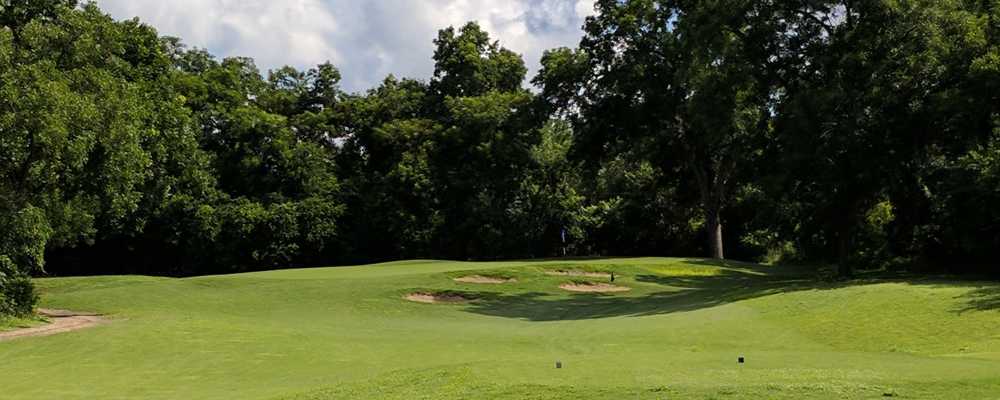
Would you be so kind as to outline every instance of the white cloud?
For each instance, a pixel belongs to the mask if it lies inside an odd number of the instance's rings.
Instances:
[[[376,85],[388,74],[426,79],[433,73],[433,41],[439,29],[449,26],[460,26],[475,19],[502,45],[523,54],[531,77],[537,71],[542,51],[559,46],[576,46],[582,34],[581,27],[585,16],[593,13],[592,0],[248,0],[101,0],[98,5],[117,19],[125,19],[139,16],[141,20],[157,28],[161,34],[180,37],[188,45],[207,48],[218,57],[247,56],[254,58],[262,72],[288,64],[303,70],[329,60],[342,70],[344,89],[351,91],[362,91]]]

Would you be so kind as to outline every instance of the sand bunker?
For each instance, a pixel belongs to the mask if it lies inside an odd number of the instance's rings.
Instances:
[[[619,286],[605,283],[562,283],[560,288],[565,290],[579,292],[622,292],[631,290],[631,288],[623,286]]]
[[[549,275],[566,276],[584,277],[603,278],[612,278],[610,273],[595,272],[591,272],[576,270],[550,270],[545,273]]]
[[[491,277],[485,276],[476,275],[472,276],[468,276],[453,279],[458,282],[477,283],[488,283],[493,284],[510,283],[517,282],[517,280],[513,278],[506,279],[504,278]]]
[[[426,303],[470,303],[478,301],[474,299],[469,299],[461,296],[442,293],[432,294],[434,293],[414,293],[405,296],[406,299],[412,301]]]
[[[123,321],[119,320],[109,319],[100,315],[92,313],[47,309],[38,309],[39,314],[53,319],[53,323],[38,327],[21,329],[0,333],[0,340],[14,339],[19,338],[43,336],[66,332],[112,322]]]

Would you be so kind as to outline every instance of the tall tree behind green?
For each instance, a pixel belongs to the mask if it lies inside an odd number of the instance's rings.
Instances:
[[[390,75],[379,87],[369,90],[365,96],[356,96],[345,102],[346,125],[349,133],[345,138],[343,150],[338,157],[338,164],[346,179],[344,183],[347,207],[344,220],[345,238],[341,242],[349,260],[356,262],[370,262],[416,257],[426,254],[439,223],[439,211],[434,208],[434,193],[428,170],[427,150],[435,144],[430,139],[431,133],[441,128],[427,117],[429,104],[426,98],[426,84],[412,79],[398,80]]]
[[[869,1],[853,2],[817,2],[786,10],[774,10],[774,19],[798,28],[795,36],[784,34],[773,46],[791,50],[775,55],[778,73],[785,79],[775,111],[784,187],[779,191],[800,206],[799,229],[793,233],[802,248],[818,255],[833,253],[841,275],[850,276],[859,257],[880,257],[873,252],[885,251],[885,245],[872,244],[872,240],[885,236],[885,230],[894,220],[900,193],[924,190],[916,174],[928,149],[950,143],[949,128],[943,124],[938,106],[956,88],[955,71],[962,69],[961,47],[951,41],[967,21],[958,1]]]
[[[521,86],[527,71],[520,55],[502,47],[473,21],[458,29],[448,28],[441,31],[435,43],[438,47],[434,54],[435,72],[429,86],[431,97],[437,101],[441,113],[437,120],[444,128],[435,140],[436,145],[430,155],[433,160],[432,176],[437,183],[437,193],[443,217],[437,251],[455,258],[507,258],[519,252],[514,242],[504,238],[520,236],[512,211],[516,208],[522,183],[532,163],[532,147],[540,142],[539,130],[547,117],[536,115],[533,105],[533,95]]]
[[[137,223],[126,231],[98,223],[97,241],[91,246],[51,251],[50,257],[58,261],[58,273],[82,274],[100,272],[186,275],[306,266],[330,262],[330,248],[336,244],[337,221],[343,211],[334,161],[338,129],[339,74],[330,63],[302,73],[287,67],[273,72],[266,81],[249,58],[229,58],[219,62],[203,49],[188,49],[176,38],[163,38],[155,48],[168,60],[168,74],[147,87],[147,96],[176,98],[181,112],[156,114],[171,121],[163,136],[178,139],[149,146],[154,156],[149,168],[152,175],[144,190],[144,199],[131,220]]]
[[[934,147],[921,167],[920,178],[926,184],[932,217],[920,228],[926,238],[922,243],[931,261],[944,265],[968,264],[977,271],[986,265],[990,273],[997,274],[1000,243],[1000,214],[996,205],[1000,200],[997,189],[1000,185],[1000,1],[967,1],[962,3],[961,12],[952,12],[951,17],[957,20],[946,44],[951,51],[948,57],[941,60],[948,72],[947,82],[951,83],[950,90],[936,97],[934,110],[942,130],[953,142]]]
[[[671,172],[682,166],[698,194],[704,218],[703,224],[711,257],[723,259],[722,217],[728,193],[736,185],[737,171],[751,169],[767,142],[770,86],[756,68],[761,56],[748,37],[753,26],[749,20],[751,2],[696,2],[639,0],[622,2],[601,0],[596,3],[597,16],[588,17],[579,50],[559,49],[547,52],[542,58],[543,70],[535,80],[554,109],[569,113],[574,123],[577,153],[595,161],[619,154],[646,150],[644,156],[662,171]]]
[[[252,61],[246,58],[228,58],[219,63],[204,50],[183,48],[174,40],[172,53],[176,70],[171,89],[183,95],[198,134],[200,150],[211,156],[207,168],[215,178],[209,188],[162,222],[164,230],[176,223],[171,246],[179,246],[176,253],[185,255],[174,274],[242,271],[307,265],[323,260],[325,251],[335,240],[337,218],[343,212],[334,162],[338,134],[336,108],[339,97],[339,73],[328,63],[306,72],[299,72],[287,67],[272,72],[268,81],[263,78]]]
[[[548,116],[535,113],[533,96],[521,86],[526,71],[521,56],[502,47],[474,22],[459,28],[442,29],[436,41],[434,78],[426,85],[418,81],[390,79],[349,108],[354,126],[346,147],[351,154],[346,157],[364,179],[353,179],[352,188],[358,197],[350,214],[367,219],[351,224],[369,240],[360,240],[358,245],[384,253],[373,257],[442,257],[462,259],[497,258],[525,254],[523,221],[526,190],[536,190],[537,186],[523,185],[533,161],[533,148],[541,142],[539,130]]]
[[[605,248],[596,243],[596,233],[608,223],[609,217],[620,201],[620,197],[603,198],[589,197],[586,185],[585,170],[579,161],[572,160],[567,156],[574,140],[570,123],[563,119],[550,119],[540,130],[540,141],[530,149],[531,158],[516,193],[512,204],[508,206],[507,217],[512,223],[504,240],[515,249],[510,255],[516,257],[544,257],[561,256],[565,246],[568,255],[592,254]],[[567,240],[565,244],[561,241],[562,232],[566,232]]]

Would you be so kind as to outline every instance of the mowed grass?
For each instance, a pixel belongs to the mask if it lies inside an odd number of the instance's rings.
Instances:
[[[650,259],[483,263],[418,261],[355,267],[281,271],[184,279],[133,277],[39,279],[43,307],[99,312],[129,320],[46,337],[0,341],[0,399],[136,398],[147,399],[581,399],[631,399],[884,398],[1000,398],[1000,284],[936,279],[826,283],[815,280],[810,269],[700,260]],[[603,278],[546,275],[549,269],[615,273],[616,283],[633,289],[612,294],[567,292],[557,287],[565,282],[608,282]],[[402,298],[414,292],[447,292],[478,300],[468,304],[422,304]],[[454,278],[470,275],[518,279],[511,284],[457,283]]]

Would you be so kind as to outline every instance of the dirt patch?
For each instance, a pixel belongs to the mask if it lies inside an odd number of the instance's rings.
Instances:
[[[20,338],[44,336],[76,330],[112,322],[122,321],[125,319],[110,319],[100,315],[92,313],[67,311],[68,310],[38,309],[40,315],[52,318],[53,322],[43,326],[38,327],[21,329],[0,333],[0,340],[4,340]]]
[[[407,300],[424,303],[471,303],[476,302],[479,300],[467,298],[457,295],[442,293],[414,293],[404,296]]]
[[[58,318],[81,317],[97,317],[101,316],[101,314],[86,312],[70,311],[66,310],[50,309],[43,309],[41,308],[37,310],[38,314],[44,316],[58,319]]]
[[[517,279],[513,278],[501,278],[485,276],[475,275],[474,276],[470,276],[455,278],[454,280],[459,282],[476,283],[484,283],[495,284],[510,283],[517,282]]]
[[[562,283],[560,288],[565,290],[579,292],[622,292],[631,290],[631,288],[623,286],[619,286],[605,283]]]
[[[550,270],[545,272],[545,273],[549,275],[566,276],[585,277],[602,278],[611,278],[611,273],[596,272],[592,272],[576,270]]]

